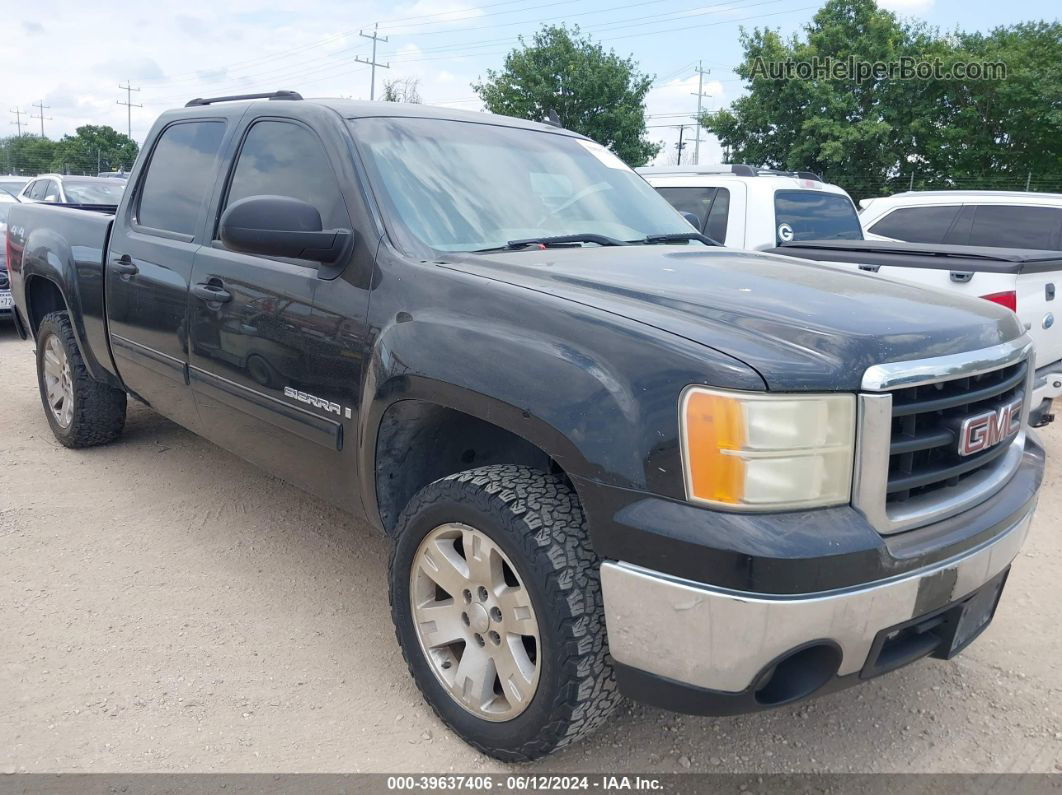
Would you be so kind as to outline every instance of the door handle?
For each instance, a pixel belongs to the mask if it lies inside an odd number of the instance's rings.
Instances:
[[[231,301],[232,295],[220,285],[209,282],[192,285],[191,291],[195,296],[207,302],[224,303]]]
[[[129,255],[126,254],[112,260],[112,267],[115,272],[123,276],[129,276],[136,275],[139,271],[138,266],[134,263]]]

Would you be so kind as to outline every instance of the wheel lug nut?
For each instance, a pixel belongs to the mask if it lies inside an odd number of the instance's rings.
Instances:
[[[487,589],[483,586],[479,586],[478,591],[478,597],[481,602],[485,602],[488,597],[488,593]]]
[[[470,619],[467,613],[466,612],[462,612],[461,617],[463,622],[466,626],[470,626]]]
[[[496,622],[500,622],[502,619],[502,614],[499,608],[495,606],[490,609],[490,616],[492,621]]]
[[[484,638],[478,633],[474,633],[474,637],[479,646],[483,647],[485,644]]]
[[[466,604],[471,603],[472,597],[472,593],[467,589],[463,589],[463,597]]]
[[[489,634],[490,639],[495,646],[500,645],[501,640],[500,636],[497,632],[492,630]]]

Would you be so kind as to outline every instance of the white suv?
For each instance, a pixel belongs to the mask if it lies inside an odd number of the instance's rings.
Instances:
[[[891,239],[919,243],[969,245],[1029,249],[1062,250],[1062,194],[1025,192],[969,191],[945,191],[904,192],[887,197],[862,200],[860,218],[869,239]]]
[[[748,249],[768,249],[790,241],[836,239],[862,239],[863,235],[856,209],[849,195],[840,187],[823,182],[819,176],[809,172],[783,172],[742,165],[646,166],[637,170],[654,188],[704,234],[729,247]]]

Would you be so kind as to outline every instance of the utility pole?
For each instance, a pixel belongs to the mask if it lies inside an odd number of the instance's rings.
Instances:
[[[703,90],[703,84],[704,76],[711,71],[702,68],[702,62],[698,60],[698,65],[695,70],[698,75],[697,108],[697,113],[696,118],[697,126],[694,155],[695,163],[699,165],[699,149],[701,141],[701,130],[702,102],[703,98],[711,95],[706,95]]]
[[[371,65],[370,100],[374,100],[375,82],[375,71],[378,66],[382,68],[389,68],[389,64],[381,64],[376,61],[377,42],[388,43],[388,37],[380,37],[378,34],[378,23],[375,22],[372,35],[366,34],[362,31],[358,31],[360,36],[366,38],[371,39],[373,43],[371,60],[367,60],[357,56],[353,57],[355,61]]]
[[[52,117],[46,117],[43,115],[45,109],[49,109],[50,107],[43,104],[43,100],[36,103],[31,106],[38,108],[40,112],[37,116],[31,114],[30,118],[36,118],[40,119],[41,125],[41,137],[45,138],[44,127],[44,121],[48,120],[52,120]]]
[[[9,113],[16,115],[16,120],[9,123],[17,125],[18,137],[22,137],[22,116],[25,115],[19,108],[9,110]]]
[[[686,125],[679,125],[679,138],[676,147],[678,153],[677,158],[677,165],[682,165],[682,154],[683,150],[686,145],[683,141],[684,130]]]
[[[132,107],[142,108],[143,104],[135,104],[131,103],[131,93],[134,91],[140,92],[140,88],[135,88],[131,87],[131,81],[127,80],[126,86],[119,84],[119,88],[126,91],[128,99],[124,102],[119,99],[116,104],[127,106],[127,136],[131,139],[131,111]]]

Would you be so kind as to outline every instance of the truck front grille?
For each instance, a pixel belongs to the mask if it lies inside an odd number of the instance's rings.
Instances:
[[[959,454],[959,433],[964,420],[1001,408],[1023,397],[1027,375],[1028,362],[1022,361],[1003,368],[971,376],[894,390],[892,394],[892,429],[886,495],[886,504],[902,503],[916,496],[960,485],[964,479],[1000,458],[1006,451],[1014,433],[988,449],[966,456]]]
[[[886,363],[868,368],[862,377],[852,503],[881,534],[898,533],[945,519],[987,500],[1003,488],[1020,466],[1024,453],[1029,398],[1032,376],[1032,343],[1026,335],[1009,342],[966,353],[909,361]],[[1017,414],[1018,423],[1007,422],[1007,407]],[[970,431],[962,439],[964,422]]]

